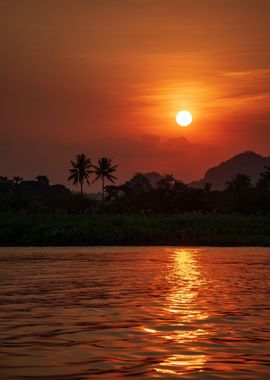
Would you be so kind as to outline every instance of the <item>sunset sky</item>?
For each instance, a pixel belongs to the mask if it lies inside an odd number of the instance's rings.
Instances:
[[[46,174],[54,182],[66,183],[69,161],[78,153],[85,152],[94,162],[98,156],[109,156],[119,165],[118,176],[120,182],[138,171],[155,171],[172,173],[178,178],[187,181],[200,178],[208,168],[244,150],[254,150],[258,153],[270,156],[270,0],[45,0],[1,0],[0,5],[0,126],[1,130],[0,151],[0,175],[34,177],[39,174]],[[176,113],[184,108],[193,114],[193,123],[184,129],[175,123]]]

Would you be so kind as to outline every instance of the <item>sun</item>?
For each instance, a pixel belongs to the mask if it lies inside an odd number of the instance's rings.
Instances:
[[[191,124],[192,120],[192,116],[190,112],[186,111],[180,111],[176,116],[176,121],[180,126],[185,127]]]

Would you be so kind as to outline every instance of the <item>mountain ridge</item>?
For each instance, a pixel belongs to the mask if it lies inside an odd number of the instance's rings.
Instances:
[[[190,185],[196,188],[200,188],[204,187],[205,183],[212,183],[212,190],[224,190],[227,181],[233,176],[239,173],[245,174],[251,177],[252,184],[255,184],[258,180],[261,172],[264,170],[265,166],[270,166],[270,157],[265,157],[252,151],[245,151],[234,156],[225,161],[222,162],[216,166],[209,168],[206,172],[204,176],[201,180],[191,182]]]

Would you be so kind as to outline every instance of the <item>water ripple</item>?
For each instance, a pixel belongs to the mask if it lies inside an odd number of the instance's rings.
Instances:
[[[120,379],[124,378],[141,379],[159,378],[164,379],[241,379],[245,380],[270,378],[270,328],[269,324],[270,310],[270,250],[258,248],[144,248],[100,248],[10,248],[0,249],[0,380],[20,379],[49,380]]]

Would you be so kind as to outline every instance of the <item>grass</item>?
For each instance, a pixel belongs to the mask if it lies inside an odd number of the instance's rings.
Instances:
[[[98,214],[94,215],[40,214],[23,214],[2,213],[0,217],[0,246],[73,246],[108,245],[198,245],[221,246],[270,246],[270,216],[256,216],[209,214],[187,214],[150,216],[138,215],[122,215]]]

